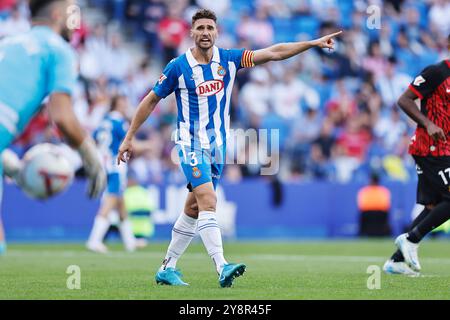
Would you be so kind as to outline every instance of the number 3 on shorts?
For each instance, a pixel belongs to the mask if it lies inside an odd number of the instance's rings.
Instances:
[[[198,160],[196,156],[195,152],[189,152],[188,154],[190,157],[190,165],[192,166],[196,166],[198,164]]]
[[[198,164],[198,160],[195,152],[189,152],[187,154],[190,158],[190,163],[188,163],[192,166],[196,166]],[[186,152],[185,148],[182,144],[180,147],[183,155],[184,161],[187,162]]]

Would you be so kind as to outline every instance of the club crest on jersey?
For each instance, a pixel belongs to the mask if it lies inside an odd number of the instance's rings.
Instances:
[[[197,95],[206,97],[214,95],[221,91],[224,87],[224,84],[222,80],[209,80],[202,83],[197,86],[196,91]]]
[[[158,83],[161,85],[164,80],[167,79],[167,76],[163,74],[162,73],[158,80]]]
[[[192,172],[192,176],[195,178],[200,178],[201,176],[201,172],[197,167],[193,167]]]
[[[218,68],[217,72],[219,76],[224,77],[226,74],[226,69],[222,66],[220,65]]]

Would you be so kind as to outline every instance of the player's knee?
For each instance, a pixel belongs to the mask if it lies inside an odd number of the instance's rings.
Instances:
[[[198,196],[197,201],[198,207],[198,211],[215,211],[216,209],[216,205],[217,201],[216,196],[214,192],[208,192]]]
[[[196,218],[198,217],[198,212],[199,212],[197,203],[193,203],[195,204],[188,204],[186,205],[184,211],[185,209],[185,214],[189,216],[189,217]]]

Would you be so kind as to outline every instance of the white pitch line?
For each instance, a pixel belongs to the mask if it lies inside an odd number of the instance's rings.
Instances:
[[[54,251],[46,250],[38,252],[22,250],[10,250],[5,257],[49,257],[62,257],[66,258],[77,257],[107,258],[122,259],[131,259],[154,258],[163,258],[165,252],[136,252],[132,253],[122,252],[110,252],[106,254],[97,254],[89,252],[72,251],[68,250],[62,251]],[[352,263],[369,262],[384,262],[389,256],[349,256],[327,255],[293,255],[271,254],[233,254],[232,256],[235,258],[241,257],[246,259],[268,261],[308,261]],[[422,258],[421,261],[429,263],[446,264],[450,264],[450,258]],[[183,259],[190,259],[207,258],[206,253],[188,253],[183,256]]]

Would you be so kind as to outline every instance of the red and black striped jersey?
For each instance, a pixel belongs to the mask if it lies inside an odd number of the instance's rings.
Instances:
[[[410,90],[415,93],[420,100],[420,109],[423,114],[435,124],[444,130],[448,141],[441,141],[435,142],[428,134],[426,128],[420,125],[416,128],[415,135],[412,137],[409,149],[410,154],[418,156],[450,156],[450,111],[449,107],[450,93],[450,60],[447,59],[437,64],[426,67],[414,80],[409,86]]]

